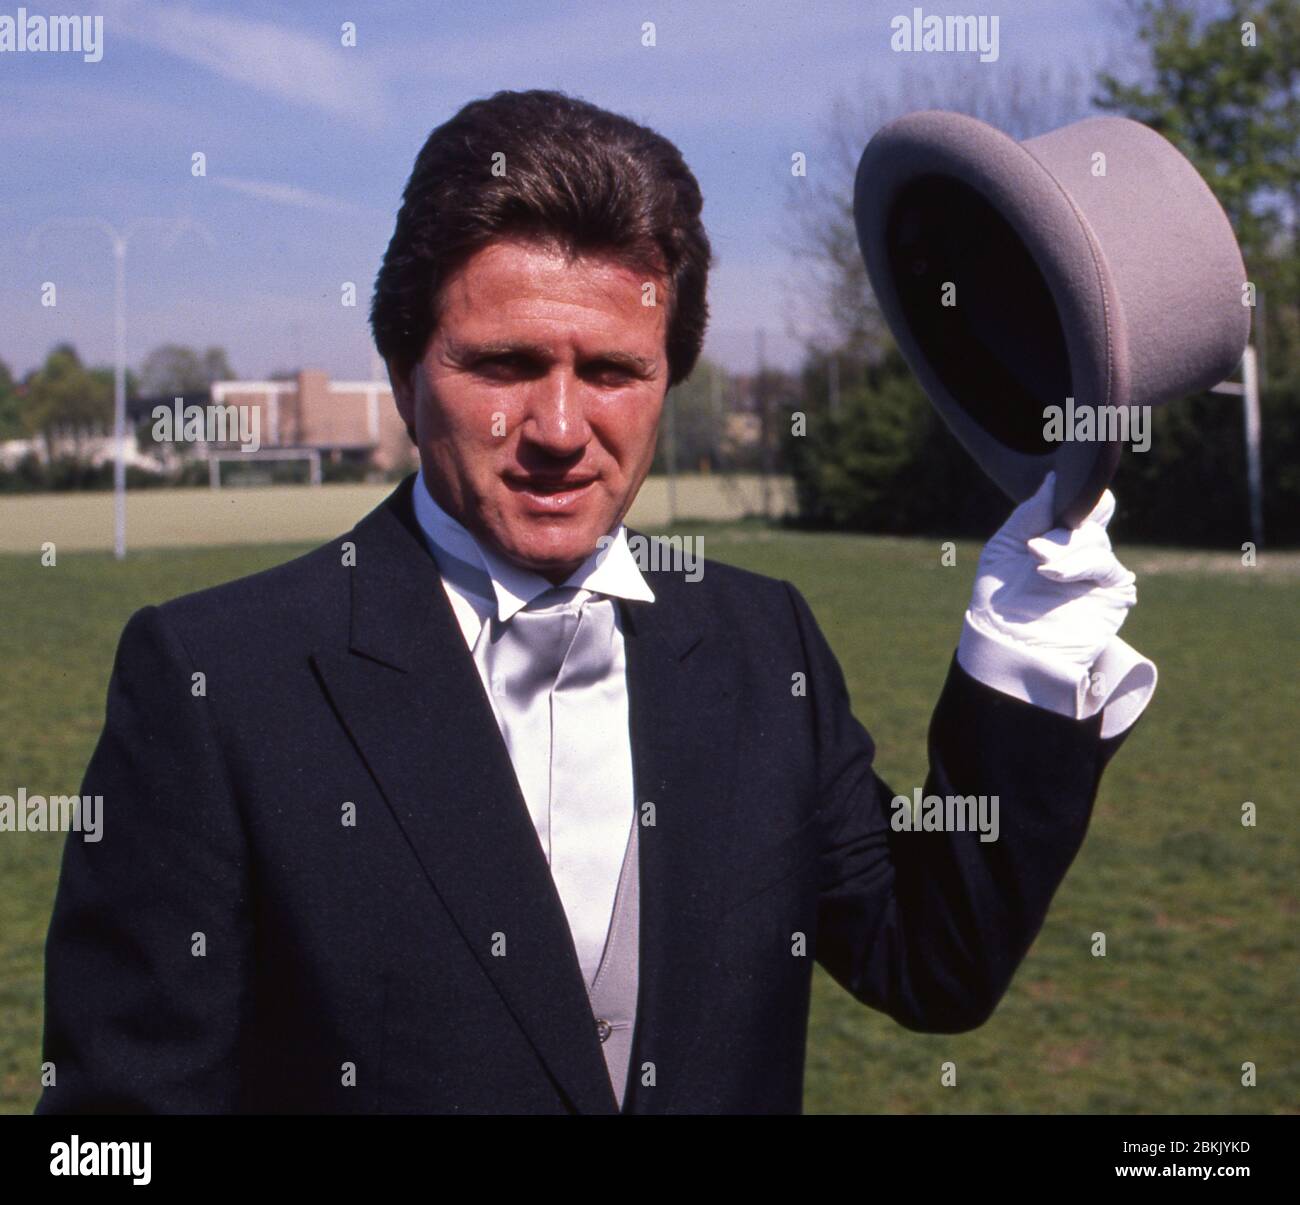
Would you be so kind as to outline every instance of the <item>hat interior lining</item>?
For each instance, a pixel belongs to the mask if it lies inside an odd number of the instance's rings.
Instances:
[[[898,191],[886,218],[886,243],[893,282],[910,336],[951,398],[997,441],[1022,454],[1041,455],[1058,449],[1043,439],[1045,405],[1062,405],[1073,390],[1065,331],[1046,279],[1016,231],[976,189],[950,176],[927,174],[912,179]],[[955,304],[943,305],[945,284],[955,285]]]

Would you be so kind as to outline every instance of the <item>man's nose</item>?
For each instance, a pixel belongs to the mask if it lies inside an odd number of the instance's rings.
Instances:
[[[522,429],[522,435],[526,441],[558,458],[574,456],[588,443],[591,433],[581,395],[581,384],[568,374],[554,373],[537,383],[529,400],[529,406]]]

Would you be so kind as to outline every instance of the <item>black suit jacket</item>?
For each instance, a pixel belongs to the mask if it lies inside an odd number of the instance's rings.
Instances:
[[[566,921],[487,698],[412,514],[410,478],[348,535],[285,566],[136,613],[124,629],[109,690],[106,722],[82,791],[103,796],[104,836],[97,845],[69,837],[47,944],[45,1057],[57,1067],[38,1112],[616,1112],[616,1107]],[[623,604],[637,803],[653,802],[653,825],[641,828],[641,976],[626,1112],[799,1112],[813,958],[858,999],[912,1029],[953,1033],[982,1024],[1005,992],[1083,838],[1100,775],[1117,742],[1099,739],[1099,721],[1073,722],[984,688],[953,663],[930,727],[928,793],[999,796],[1001,839],[983,844],[976,833],[894,833],[889,826],[891,791],[873,772],[873,741],[852,715],[842,673],[802,597],[788,584],[708,561],[701,581],[651,571],[656,602]]]

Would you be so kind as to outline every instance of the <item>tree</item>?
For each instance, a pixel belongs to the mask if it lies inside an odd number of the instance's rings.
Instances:
[[[1109,72],[1100,74],[1096,102],[1103,110],[1119,112],[1154,128],[1180,148],[1212,188],[1233,224],[1249,273],[1266,303],[1256,312],[1255,342],[1263,348],[1262,369],[1275,379],[1295,374],[1300,346],[1300,254],[1297,250],[1297,225],[1300,220],[1300,5],[1291,0],[1130,0],[1128,7],[1149,57],[1142,80],[1125,83]]]
[[[21,401],[10,369],[4,361],[0,359],[0,440],[19,439],[26,434],[22,420]]]
[[[1200,171],[1230,217],[1259,298],[1251,338],[1260,352],[1265,524],[1271,544],[1300,540],[1300,348],[1300,33],[1300,6],[1289,0],[1129,0],[1128,8],[1148,58],[1141,79],[1125,83],[1112,74],[1101,74],[1097,105],[1147,123],[1172,141]],[[1180,402],[1157,415],[1151,456],[1125,458],[1115,487],[1144,518],[1148,538],[1187,539],[1189,514],[1201,539],[1237,544],[1245,524],[1244,446],[1238,409],[1225,399],[1208,397]]]
[[[810,349],[837,353],[846,388],[861,382],[863,368],[868,361],[879,361],[893,342],[871,292],[857,241],[852,209],[856,169],[864,148],[878,129],[891,119],[916,110],[936,108],[962,112],[993,125],[1019,140],[1063,126],[1086,115],[1088,82],[1079,71],[1055,72],[1044,69],[1035,77],[1021,71],[992,73],[970,67],[923,80],[911,73],[904,75],[898,93],[890,98],[864,85],[850,99],[842,95],[832,102],[806,177],[789,180],[787,203],[790,233],[785,241],[793,259],[790,320]]]
[[[840,529],[895,533],[934,533],[950,537],[987,535],[1004,518],[1010,504],[953,437],[932,407],[898,350],[892,347],[877,363],[867,366],[863,378],[841,390],[837,404],[824,406],[802,436],[786,432],[786,458],[794,478],[800,518],[806,523]],[[811,356],[804,367],[803,390],[807,398],[826,397],[829,358]]]
[[[140,370],[140,396],[153,397],[205,392],[214,381],[233,378],[225,349],[211,346],[202,353],[184,345],[166,344],[154,349],[146,358]]]
[[[23,412],[24,424],[29,432],[43,437],[51,459],[57,452],[56,437],[62,434],[73,441],[74,455],[80,459],[84,437],[108,429],[113,417],[112,373],[106,370],[87,370],[72,344],[62,343],[52,349],[42,367],[27,376]]]

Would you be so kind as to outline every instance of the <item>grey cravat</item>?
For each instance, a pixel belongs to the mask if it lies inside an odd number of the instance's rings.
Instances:
[[[490,687],[493,707],[564,910],[587,986],[592,987],[601,963],[632,821],[633,805],[624,767],[625,751],[606,729],[623,686],[614,661],[614,601],[570,588],[548,590],[503,623],[495,616],[485,625],[473,652]]]

